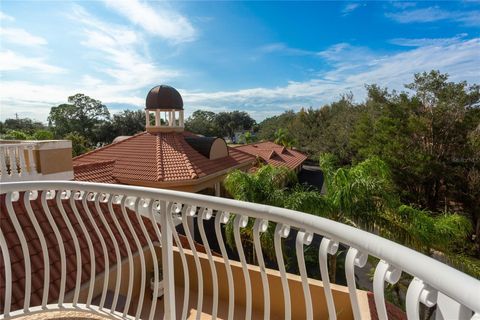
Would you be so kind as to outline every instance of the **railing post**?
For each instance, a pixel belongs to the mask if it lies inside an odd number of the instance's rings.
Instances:
[[[175,312],[175,290],[173,260],[173,249],[172,230],[168,222],[170,212],[167,212],[167,208],[166,201],[160,201],[160,218],[162,238],[161,237],[162,253],[162,265],[164,288],[164,311],[165,309],[164,319],[176,319]]]
[[[38,174],[36,166],[36,164],[33,151],[34,147],[33,145],[30,145],[26,148],[28,149],[29,171],[31,175],[35,175]]]
[[[7,163],[8,163],[7,156],[7,147],[2,146],[0,149],[0,167],[1,177],[0,175],[1,181],[6,181],[10,180],[10,172],[9,174]]]
[[[25,148],[22,146],[18,146],[17,149],[18,156],[19,162],[19,174],[22,178],[28,176],[29,174],[26,163],[25,158]]]

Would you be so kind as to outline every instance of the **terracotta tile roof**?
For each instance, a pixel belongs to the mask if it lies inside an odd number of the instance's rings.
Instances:
[[[184,137],[194,135],[188,132],[176,133],[159,133],[155,134],[144,132],[121,141],[102,147],[73,159],[75,176],[75,180],[90,181],[93,176],[93,179],[115,181],[119,183],[126,181],[167,182],[178,181],[185,181],[198,179],[208,175],[241,165],[251,164],[255,159],[249,154],[233,148],[229,148],[229,156],[224,158],[210,160],[194,149],[185,141]],[[114,161],[112,170],[108,172],[108,167],[104,162]],[[83,167],[79,165],[98,163],[90,167]],[[102,165],[98,164],[103,161]]]
[[[388,319],[395,320],[407,320],[407,317],[404,311],[403,311],[398,307],[391,303],[387,301],[385,304],[387,313]],[[372,292],[367,292],[368,301],[371,317],[372,320],[377,320],[379,319],[375,304],[374,295]]]
[[[97,182],[104,183],[116,184],[119,182],[113,177],[113,172],[115,160],[110,160],[108,161],[101,161],[97,162],[74,165],[74,180],[83,181]]]
[[[268,164],[275,166],[285,166],[294,169],[301,165],[308,157],[298,151],[286,148],[282,146],[268,141],[264,141],[266,142],[262,142],[237,146],[235,149],[245,152],[260,158]]]
[[[16,233],[6,208],[5,193],[0,198],[0,227],[6,239],[11,260],[13,284],[12,289],[12,311],[23,308],[25,293],[25,269],[24,260],[19,238]],[[23,193],[20,193],[20,200],[13,202],[14,211],[26,238],[31,262],[32,290],[30,306],[36,306],[41,305],[43,290],[44,268],[43,254],[40,241],[26,210],[23,200]],[[56,301],[59,295],[61,274],[60,265],[60,252],[56,238],[41,204],[40,194],[37,199],[29,201],[47,242],[50,267],[50,285],[48,298],[49,302]],[[66,293],[75,288],[76,274],[76,256],[73,238],[70,234],[58,208],[55,200],[47,200],[48,206],[61,234],[66,254]],[[95,271],[97,276],[104,271],[104,254],[99,240],[80,201],[76,199],[75,204],[81,216],[92,239],[95,255],[96,267]],[[82,283],[89,281],[91,264],[88,246],[85,236],[78,236],[81,254],[82,268]],[[107,204],[100,202],[100,207],[114,234],[115,241],[119,248],[122,260],[127,257],[127,248],[118,231],[108,210]],[[129,230],[120,208],[118,205],[113,205],[115,215],[125,233],[133,254],[138,251],[134,241],[133,235]],[[112,266],[117,263],[114,245],[103,223],[98,222],[98,227],[106,243],[109,260]],[[62,201],[66,213],[70,219],[76,235],[83,235],[82,230],[73,212],[68,199]],[[139,238],[142,247],[146,246],[147,242],[141,231],[138,219],[134,217],[136,213],[127,208],[127,213],[130,217],[135,232]],[[3,304],[5,296],[5,267],[2,257],[0,267],[0,310],[3,310]],[[158,241],[152,223],[146,218],[142,218],[152,241]],[[86,201],[95,221],[102,221],[93,201]],[[188,242],[185,237],[180,235],[183,248],[189,248]],[[196,248],[201,252],[205,252],[204,247],[199,244],[195,243]]]

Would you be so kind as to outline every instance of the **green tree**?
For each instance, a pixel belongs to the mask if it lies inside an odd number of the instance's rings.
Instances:
[[[83,94],[76,94],[68,98],[68,104],[62,104],[56,107],[52,107],[49,115],[48,120],[54,131],[56,137],[60,138],[65,136],[69,133],[76,132],[87,139],[87,141],[95,145],[98,141],[96,132],[100,126],[109,116],[109,112],[106,106],[104,105],[98,100],[93,99]]]
[[[261,168],[257,173],[249,174],[238,171],[230,173],[225,180],[225,188],[235,199],[283,207],[325,217],[340,222],[371,232],[377,233],[384,237],[429,254],[434,250],[442,252],[451,260],[454,265],[458,265],[458,247],[466,241],[472,226],[465,217],[455,214],[446,214],[434,217],[428,212],[403,204],[396,194],[390,172],[386,163],[374,157],[349,168],[338,168],[334,155],[327,154],[321,157],[321,166],[324,173],[327,192],[323,194],[297,186],[291,187],[284,181],[293,181],[286,172],[280,172],[268,166]],[[334,256],[330,267],[332,279],[335,279],[336,261]],[[243,232],[247,242],[251,242],[249,228]],[[227,242],[233,243],[228,237],[231,232],[227,226]],[[478,269],[469,269],[470,273],[480,272]],[[270,239],[272,235],[265,235],[266,239]],[[266,251],[270,250],[272,246],[267,246]]]
[[[32,137],[35,140],[53,140],[54,138],[53,132],[49,130],[39,130],[35,131]]]
[[[126,110],[113,114],[110,120],[103,121],[96,131],[97,137],[97,141],[101,144],[108,144],[112,142],[116,137],[121,136],[130,136],[145,131],[145,121],[146,123],[145,112],[142,110]]]
[[[72,133],[68,133],[64,138],[67,140],[71,140],[72,142],[72,156],[75,157],[82,154],[87,152],[90,151],[89,144],[86,138],[78,133],[74,132]]]
[[[3,134],[3,139],[8,140],[28,140],[32,137],[26,133],[21,131],[15,130],[7,130],[6,134],[4,136]]]
[[[274,142],[287,148],[291,148],[293,146],[294,142],[293,138],[292,137],[288,131],[282,128],[280,128],[276,130],[275,134],[275,138]]]
[[[296,116],[296,114],[293,110],[289,110],[279,115],[268,118],[259,123],[258,128],[258,132],[257,136],[259,140],[275,140],[275,132],[280,128],[284,128],[291,131],[292,127],[292,123]]]
[[[45,129],[45,125],[39,121],[35,121],[29,118],[10,118],[5,120],[1,127],[0,133],[4,133],[9,130],[21,131],[29,135],[33,134],[37,130]]]
[[[245,132],[244,137],[246,145],[247,144],[252,143],[254,141],[254,137],[250,131],[246,131],[248,132]]]
[[[351,137],[351,145],[356,151],[355,162],[376,155],[386,162],[391,169],[394,182],[404,202],[414,204],[431,212],[446,211],[468,212],[475,226],[476,254],[480,258],[480,218],[479,203],[477,199],[479,157],[475,155],[479,147],[474,142],[475,133],[480,124],[480,94],[478,85],[469,86],[464,82],[456,83],[447,81],[448,75],[433,71],[429,73],[416,74],[412,83],[407,86],[414,94],[389,92],[376,86],[368,86],[368,97],[362,114]]]
[[[216,115],[214,112],[201,110],[196,110],[190,117],[186,119],[185,124],[185,129],[191,132],[205,136],[210,137],[215,137],[220,135],[219,129],[216,122]]]
[[[247,112],[237,111],[231,112],[222,112],[218,113],[215,119],[216,126],[219,128],[219,134],[222,136],[228,136],[233,142],[236,130],[251,130],[254,126],[256,122],[250,116]]]

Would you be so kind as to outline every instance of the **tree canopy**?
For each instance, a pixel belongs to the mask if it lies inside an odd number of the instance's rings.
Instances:
[[[240,111],[225,112],[215,113],[210,111],[196,110],[185,122],[185,128],[189,131],[206,136],[212,136],[227,137],[233,140],[236,131],[251,130],[255,126],[256,122],[248,113]]]
[[[56,137],[64,137],[69,133],[76,132],[83,136],[90,141],[97,143],[97,135],[96,133],[102,121],[109,118],[109,112],[106,106],[101,103],[101,101],[93,99],[81,93],[68,97],[68,104],[62,104],[56,107],[52,107],[48,118],[49,123],[53,128]]]

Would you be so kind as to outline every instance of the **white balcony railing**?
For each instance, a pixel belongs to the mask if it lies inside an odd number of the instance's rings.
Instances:
[[[25,142],[23,143],[4,143],[0,144],[0,181],[11,181],[34,180],[40,175],[37,170],[33,152],[35,145],[34,141],[29,143]]]
[[[374,302],[379,319],[388,319],[384,292],[387,283],[395,284],[404,272],[412,277],[406,295],[406,314],[409,319],[419,319],[420,305],[436,308],[436,319],[477,319],[480,315],[480,281],[420,253],[375,235],[330,220],[291,210],[190,193],[136,187],[72,182],[51,182],[5,183],[0,186],[4,201],[0,231],[0,244],[4,268],[0,295],[3,314],[0,319],[57,311],[89,312],[107,318],[155,318],[159,316],[169,319],[206,316],[228,318],[273,318],[273,306],[283,305],[281,318],[300,318],[294,312],[300,308],[307,319],[317,318],[321,311],[330,318],[366,318],[356,283],[355,268],[366,265],[368,256],[378,258],[373,279]],[[348,249],[345,262],[347,300],[341,305],[336,291],[340,287],[329,282],[327,257],[336,253],[340,244]],[[293,276],[286,273],[282,242],[291,233],[296,233],[295,245],[299,274],[301,303],[295,303]],[[313,280],[308,278],[303,249],[311,243],[314,235],[322,237],[318,253],[323,290],[314,291]],[[273,243],[278,269],[279,287],[274,290],[274,273],[265,267],[265,252],[261,247],[261,236],[269,226],[274,229]],[[240,262],[229,260],[222,230],[229,217],[233,223],[234,238]],[[240,234],[250,221],[256,266],[248,265]],[[192,226],[198,229],[204,252],[198,250],[192,235]],[[154,290],[150,294],[148,275],[150,263],[153,272]],[[211,251],[212,238],[219,243],[221,257]],[[213,220],[215,232],[205,233],[205,222]],[[43,263],[38,271],[37,257],[33,256],[34,250],[40,250]],[[183,241],[176,227],[177,223],[183,226],[187,238]],[[163,280],[164,296],[158,301],[159,280]],[[15,256],[14,245],[21,246],[21,259]],[[11,225],[17,238],[11,236],[7,225]],[[42,272],[38,280],[31,272]],[[39,221],[42,213],[46,216],[46,222]],[[73,242],[73,248],[67,248],[68,241]],[[21,271],[17,261],[23,261]],[[321,303],[327,307],[319,311]],[[220,298],[226,290],[225,300]],[[163,279],[159,275],[162,266]],[[24,272],[24,278],[17,275]],[[39,302],[34,302],[36,294]],[[160,260],[161,264],[151,263]]]

